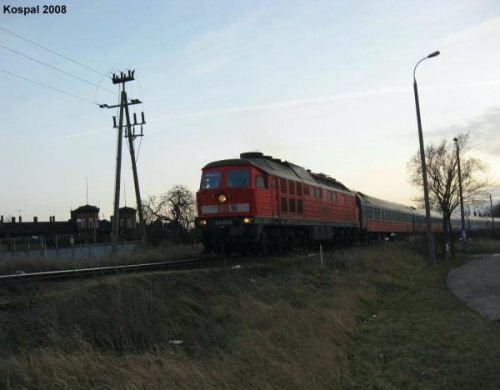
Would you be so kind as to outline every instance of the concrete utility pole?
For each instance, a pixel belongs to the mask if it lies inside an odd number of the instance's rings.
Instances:
[[[114,212],[114,217],[112,227],[112,237],[113,253],[117,253],[117,245],[119,237],[119,214],[120,192],[121,170],[122,148],[122,143],[124,124],[124,120],[126,121],[125,128],[125,135],[128,139],[132,166],[137,207],[140,225],[140,234],[142,243],[146,244],[146,235],[139,184],[134,146],[133,141],[138,137],[143,136],[142,126],[145,124],[144,113],[141,113],[141,123],[137,122],[136,116],[134,113],[134,124],[130,122],[129,106],[142,103],[137,99],[128,99],[124,83],[135,80],[134,75],[135,71],[128,70],[127,74],[121,71],[120,75],[113,74],[112,79],[113,84],[121,84],[121,95],[120,104],[111,106],[104,104],[100,105],[101,108],[120,108],[118,127],[116,121],[116,117],[113,117],[113,127],[118,129],[117,140],[117,151],[115,181]],[[141,133],[135,133],[135,127],[141,125]]]
[[[462,232],[461,236],[462,240],[462,248],[465,252],[466,244],[466,234],[465,219],[464,208],[463,197],[462,184],[461,171],[460,156],[459,149],[458,138],[453,139],[456,145],[456,150],[458,170],[459,188],[459,192],[461,211],[461,222]]]

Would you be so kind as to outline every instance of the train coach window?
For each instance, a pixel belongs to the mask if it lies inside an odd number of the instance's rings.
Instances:
[[[310,193],[309,187],[308,185],[304,185],[303,190],[304,195],[308,195],[309,197]]]
[[[322,189],[320,188],[315,188],[315,197],[319,199],[322,199]]]
[[[201,184],[201,189],[206,189],[219,188],[220,184],[221,173],[219,172],[205,172],[202,177]]]
[[[278,189],[277,188],[277,179],[275,178],[273,178],[271,184],[271,188],[274,190]]]
[[[259,175],[255,176],[255,186],[258,188],[266,189],[266,181],[264,176],[262,175]]]
[[[310,191],[309,195],[312,197],[315,197],[316,191],[315,187],[310,186],[312,187],[310,187]]]
[[[234,170],[229,170],[227,174],[227,184],[226,182],[227,187],[247,187],[249,183],[249,174],[248,170],[240,169],[236,169]]]
[[[347,199],[346,195],[343,194],[342,196],[343,198],[343,204],[346,204],[347,203]]]
[[[303,213],[303,201],[301,200],[297,200],[297,212],[299,213]]]
[[[280,179],[280,185],[282,194],[283,193],[287,193],[287,180],[285,179]]]
[[[289,210],[290,212],[294,212],[296,211],[296,207],[294,206],[296,206],[295,199],[290,198],[289,201]]]
[[[295,182],[291,180],[288,181],[289,188],[289,192],[291,195],[295,195]]]

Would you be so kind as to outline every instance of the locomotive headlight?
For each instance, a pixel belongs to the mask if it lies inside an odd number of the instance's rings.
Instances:
[[[218,199],[219,203],[223,203],[226,202],[227,198],[226,195],[222,194],[220,194],[217,199]]]
[[[198,225],[203,226],[207,225],[207,220],[203,219],[199,219],[198,221]]]
[[[244,217],[242,221],[243,221],[244,224],[248,224],[252,222],[252,218],[248,217]]]

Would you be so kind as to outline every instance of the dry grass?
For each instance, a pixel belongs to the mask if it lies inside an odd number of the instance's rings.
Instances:
[[[393,291],[401,291],[402,281],[427,271],[421,257],[392,245],[325,253],[325,268],[320,267],[318,255],[308,257],[295,255],[258,262],[246,262],[238,269],[142,274],[72,283],[34,284],[0,289],[0,389],[146,389],[157,388],[180,389],[333,389],[365,382],[371,366],[357,365],[357,356],[364,356],[351,341],[362,339],[362,325],[385,296],[393,296]],[[175,345],[172,340],[182,340],[182,345]]]

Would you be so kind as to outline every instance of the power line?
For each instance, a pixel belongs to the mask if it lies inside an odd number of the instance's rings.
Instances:
[[[8,47],[0,43],[0,47],[11,52],[45,66],[66,75],[83,82],[87,84],[104,90],[113,94],[118,95],[117,93],[101,86],[79,77],[54,66],[39,60],[16,50]]]
[[[51,53],[67,60],[73,63],[83,67],[100,75],[109,76],[104,73],[100,71],[86,65],[82,63],[72,59],[64,55],[57,52],[42,45],[29,39],[24,37],[9,30],[5,28],[0,26],[0,30],[1,30],[19,38],[36,46]]]
[[[96,103],[86,99],[59,89],[33,80],[25,77],[0,68],[0,71],[7,74],[24,80],[32,83],[52,90],[71,97],[84,101],[93,105],[99,105]]]

